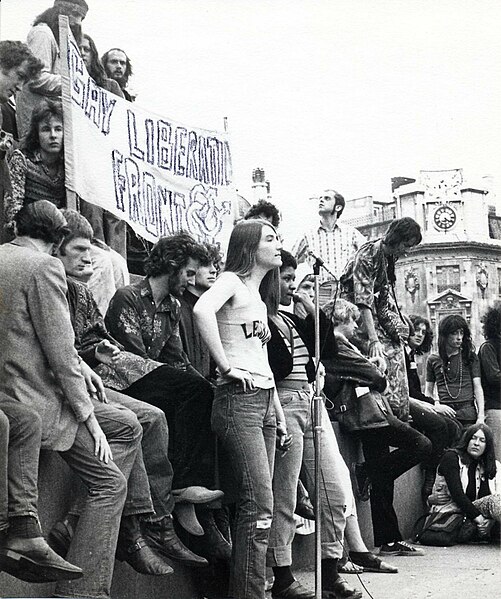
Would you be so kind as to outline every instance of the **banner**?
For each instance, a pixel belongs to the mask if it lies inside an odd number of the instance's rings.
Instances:
[[[208,241],[225,247],[233,225],[232,201],[236,197],[232,179],[231,153],[227,134],[188,126],[169,118],[151,113],[99,87],[89,75],[65,16],[60,18],[60,30],[62,65],[66,178],[66,187],[85,200],[103,208],[129,223],[135,232],[153,243],[159,238],[182,230],[191,234],[199,241]]]

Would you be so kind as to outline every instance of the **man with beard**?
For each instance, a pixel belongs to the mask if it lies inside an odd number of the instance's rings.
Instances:
[[[174,470],[173,493],[177,501],[184,501],[182,489],[197,486],[213,489],[215,482],[215,444],[210,422],[213,397],[213,387],[191,364],[183,348],[180,333],[181,308],[179,299],[184,293],[188,285],[194,285],[196,272],[201,263],[207,263],[207,251],[185,232],[159,239],[145,261],[146,277],[137,283],[119,289],[111,300],[105,319],[106,327],[111,336],[122,345],[124,350],[137,355],[144,359],[163,363],[162,367],[149,372],[139,380],[122,389],[123,393],[162,409],[166,415],[170,433],[169,446],[169,456]],[[219,535],[216,545],[212,547],[212,556],[228,558],[228,545]],[[146,540],[156,547],[155,540],[149,532]]]
[[[71,30],[78,44],[81,36],[81,24],[87,13],[88,6],[85,0],[55,0],[53,7],[46,10],[36,18],[27,38],[27,44],[32,53],[43,63],[44,67],[39,77],[28,82],[16,97],[18,133],[20,137],[24,136],[28,130],[33,110],[45,96],[51,99],[58,99],[61,95],[60,53],[59,40],[59,15],[64,15],[68,17]]]
[[[124,51],[118,48],[112,48],[103,55],[101,61],[105,69],[107,77],[108,77],[116,81],[119,85],[126,99],[131,102],[135,100],[135,96],[132,96],[130,92],[126,90],[129,78],[132,74],[132,66],[130,60]]]

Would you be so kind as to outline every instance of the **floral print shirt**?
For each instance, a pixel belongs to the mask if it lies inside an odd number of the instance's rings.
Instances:
[[[177,368],[184,368],[190,363],[183,349],[179,329],[179,325],[181,314],[180,302],[169,293],[157,308],[155,304],[150,284],[147,277],[137,283],[118,289],[111,301],[105,319],[107,328],[111,335],[124,346],[126,350],[145,358],[150,358]]]

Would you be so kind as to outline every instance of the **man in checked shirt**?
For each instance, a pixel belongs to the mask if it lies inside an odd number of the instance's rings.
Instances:
[[[355,228],[349,225],[338,222],[345,208],[345,201],[342,195],[331,189],[326,189],[318,199],[318,212],[320,219],[318,226],[307,231],[296,243],[293,251],[298,263],[306,261],[313,267],[315,259],[311,254],[322,259],[330,273],[322,267],[320,271],[320,295],[319,300],[322,307],[336,294],[337,282],[342,273],[347,262],[366,241],[365,237]]]

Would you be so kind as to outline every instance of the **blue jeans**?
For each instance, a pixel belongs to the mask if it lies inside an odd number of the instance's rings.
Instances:
[[[99,414],[98,420],[112,450],[113,460],[106,464],[100,461],[94,453],[94,441],[84,423],[79,426],[74,443],[70,449],[60,454],[84,484],[87,490],[84,507],[79,519],[67,556],[68,561],[82,568],[85,574],[80,580],[58,582],[53,596],[101,599],[108,599],[110,595],[116,548],[121,517],[127,493],[127,479],[135,461],[142,437],[142,429],[137,419],[133,413],[123,408],[119,409],[109,406],[105,413]]]
[[[302,468],[302,479],[311,497],[315,496],[315,456],[310,395],[306,390],[296,390],[280,388],[278,392],[286,420],[288,433],[293,435],[293,445],[283,457],[277,452],[273,480],[274,502],[274,513],[267,557],[268,566],[290,566],[292,562],[292,543],[296,528],[294,517],[299,475]],[[341,558],[343,553],[343,542],[347,516],[356,513],[349,471],[339,450],[337,440],[324,404],[322,402],[321,409],[322,434],[321,439],[321,481],[322,558]]]
[[[238,500],[234,532],[233,551],[230,575],[230,596],[236,599],[265,599],[266,555],[273,511],[272,476],[275,454],[276,424],[272,389],[257,389],[244,393],[239,382],[216,387],[212,416],[212,428],[223,444],[230,458],[238,490]]]
[[[142,427],[143,433],[141,444],[142,454],[138,452],[135,463],[128,480],[128,493],[123,515],[141,514],[150,511],[150,496],[156,516],[163,517],[171,514],[174,506],[174,501],[172,493],[173,469],[168,457],[169,431],[165,414],[161,409],[108,388],[106,392],[110,403],[124,406],[134,413]]]
[[[19,516],[30,516],[37,517],[38,489],[38,469],[42,430],[41,420],[37,413],[29,407],[0,393],[0,531],[6,529],[8,525],[8,517]]]

